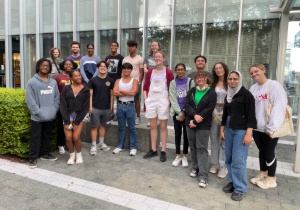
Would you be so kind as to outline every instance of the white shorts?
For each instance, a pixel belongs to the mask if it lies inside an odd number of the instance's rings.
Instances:
[[[170,103],[167,98],[147,98],[145,101],[146,112],[145,115],[146,118],[153,118],[158,117],[159,120],[165,120],[170,118]]]

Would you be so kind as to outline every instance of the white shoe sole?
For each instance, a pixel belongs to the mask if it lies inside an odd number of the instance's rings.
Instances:
[[[31,169],[37,168],[37,164],[36,166],[29,166],[30,170]]]
[[[80,164],[84,162],[83,161],[77,162],[76,160],[76,164]]]
[[[218,171],[219,170],[215,171],[210,171],[212,170],[208,171],[213,174],[217,173]]]
[[[61,152],[58,153],[60,154],[65,154],[65,151]]]
[[[181,164],[181,162],[177,164],[172,163],[172,166],[177,167]]]
[[[194,178],[198,176],[194,174],[189,174],[191,175],[189,176]]]
[[[130,154],[130,156],[136,156],[136,154]]]
[[[257,186],[263,189],[266,189],[273,188],[277,187],[277,183],[273,186],[266,186],[262,185],[258,182],[257,181]]]
[[[255,185],[257,185],[257,181],[254,181],[250,180],[251,183]]]
[[[108,147],[109,148],[103,149],[99,147],[98,150],[108,151],[112,149]]]
[[[67,165],[72,165],[76,162],[75,161],[73,162],[67,162]]]
[[[182,167],[186,168],[190,165],[186,164],[188,165],[182,165]]]
[[[97,152],[93,153],[95,152],[90,152],[90,155],[94,156],[97,155]]]
[[[113,151],[113,154],[118,154],[123,150],[121,150],[117,152]]]
[[[40,158],[42,160],[55,161],[59,158],[54,159],[50,159]]]
[[[203,184],[204,183],[199,183],[199,186],[203,188],[206,188],[207,185]]]

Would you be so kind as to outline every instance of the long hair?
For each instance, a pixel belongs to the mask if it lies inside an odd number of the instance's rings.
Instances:
[[[58,50],[59,53],[58,58],[62,57],[61,56],[61,51],[58,49],[60,48],[55,47],[51,48],[51,49],[49,53],[52,58],[54,58],[53,54],[54,52],[54,50]]]
[[[226,91],[228,88],[227,81],[228,73],[229,75],[229,70],[228,66],[224,63],[223,62],[219,62],[215,64],[212,69],[212,76],[213,80],[212,81],[211,88],[214,89],[216,88],[218,81],[219,83],[219,78],[216,73],[215,70],[215,66],[218,64],[222,65],[222,66],[224,70],[224,79],[223,83]]]
[[[45,61],[49,63],[49,70],[48,74],[50,74],[52,71],[52,66],[51,62],[47,59],[46,58],[42,58],[38,60],[36,64],[36,73],[40,72],[39,71],[39,69],[43,62],[45,62]]]
[[[203,77],[207,77],[207,84],[210,85],[212,84],[212,80],[209,78],[208,77],[207,72],[205,70],[201,70],[197,72],[195,72],[194,77],[195,86],[197,86],[196,77],[202,76]]]
[[[161,47],[159,42],[155,40],[150,43],[152,44],[154,42],[156,42],[157,43],[159,48],[158,51],[161,51]],[[149,55],[151,56],[155,54],[154,53],[151,48],[151,45],[150,46],[150,51]]]

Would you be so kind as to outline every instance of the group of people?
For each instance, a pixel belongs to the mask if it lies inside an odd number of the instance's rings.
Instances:
[[[91,138],[92,142],[90,154],[95,156],[98,148],[108,152],[111,148],[104,143],[105,131],[113,118],[118,121],[119,129],[119,141],[112,153],[117,154],[124,150],[125,142],[126,122],[130,132],[130,156],[135,156],[137,152],[137,132],[135,125],[141,123],[140,112],[140,94],[142,90],[145,101],[145,117],[149,119],[151,139],[151,150],[143,157],[147,159],[158,156],[157,145],[157,124],[159,120],[162,145],[160,156],[160,161],[166,161],[166,144],[168,135],[167,122],[171,115],[174,123],[176,155],[172,165],[188,167],[187,155],[189,146],[192,162],[192,168],[190,176],[199,178],[199,186],[204,187],[208,186],[208,172],[217,173],[220,178],[227,178],[229,182],[222,190],[226,193],[232,193],[231,199],[238,201],[242,200],[246,193],[247,183],[247,176],[246,163],[249,146],[253,138],[259,150],[260,173],[249,181],[264,189],[271,188],[277,186],[275,174],[276,166],[275,148],[279,138],[271,138],[272,134],[280,127],[284,120],[287,103],[287,99],[284,89],[278,82],[267,79],[265,75],[266,69],[262,64],[254,64],[249,69],[250,76],[256,83],[248,91],[242,84],[242,74],[237,71],[229,71],[228,67],[224,62],[219,62],[214,65],[211,72],[206,71],[207,60],[205,56],[196,56],[194,60],[196,71],[186,76],[186,66],[182,63],[175,65],[174,73],[168,68],[168,63],[158,41],[152,41],[150,54],[144,58],[136,54],[138,43],[134,41],[127,41],[129,56],[125,57],[117,53],[119,44],[113,40],[110,44],[111,53],[102,62],[99,57],[94,55],[94,44],[87,45],[88,56],[79,55],[80,44],[74,41],[71,45],[73,54],[65,60],[60,60],[60,52],[58,48],[53,48],[50,52],[51,58],[42,58],[37,63],[35,76],[27,83],[26,96],[27,105],[31,113],[31,138],[29,152],[30,162],[28,167],[33,168],[37,167],[37,159],[41,151],[41,159],[53,161],[58,159],[50,154],[50,141],[55,118],[57,113],[58,125],[57,141],[60,155],[65,153],[65,145],[71,154],[67,164],[79,164],[83,162],[80,136],[86,115],[90,113]],[[211,138],[211,167],[208,171],[208,143]],[[273,108],[267,121],[266,110],[270,100]],[[117,97],[117,109],[114,115],[114,97]],[[181,136],[183,136],[183,152],[181,156]],[[99,142],[97,146],[97,130],[99,126]],[[143,88],[140,87],[146,73]],[[53,81],[49,75],[56,74]],[[42,139],[40,147],[40,136]]]

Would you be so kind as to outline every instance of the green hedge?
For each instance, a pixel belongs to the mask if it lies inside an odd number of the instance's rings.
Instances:
[[[26,102],[26,90],[0,88],[0,154],[13,154],[23,158],[28,158],[29,145],[30,141],[30,136],[31,122],[30,113],[27,107]],[[53,132],[52,139],[50,145],[52,149],[56,148],[56,124]]]

